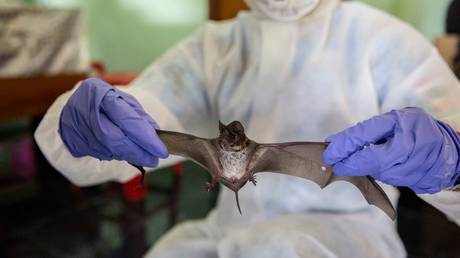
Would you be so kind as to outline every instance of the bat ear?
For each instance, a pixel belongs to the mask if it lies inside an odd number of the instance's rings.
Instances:
[[[228,129],[226,127],[219,119],[219,130],[220,134],[221,134]]]

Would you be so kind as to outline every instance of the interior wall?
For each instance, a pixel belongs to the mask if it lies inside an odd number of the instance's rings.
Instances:
[[[77,6],[82,8],[87,22],[90,54],[92,58],[104,61],[109,70],[141,71],[157,57],[167,49],[190,33],[208,18],[208,0],[75,0],[0,0],[0,2],[24,2],[47,6]],[[411,24],[431,40],[443,33],[445,13],[450,0],[359,0],[397,16]]]
[[[153,60],[181,39],[185,37],[206,20],[208,15],[208,0],[87,0],[34,0],[35,4],[42,6],[73,7],[80,7],[83,11],[85,18],[91,58],[95,60],[102,60],[109,70],[140,71],[150,64]]]
[[[446,12],[449,4],[452,0],[358,0],[384,10],[396,16],[409,23],[431,40],[432,40],[444,33],[444,28]]]

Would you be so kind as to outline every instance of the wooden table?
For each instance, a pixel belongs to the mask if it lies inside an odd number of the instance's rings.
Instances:
[[[78,81],[85,79],[88,75],[84,74],[73,74],[71,75],[39,76],[28,78],[0,78],[0,122],[6,122],[25,117],[37,117],[43,115],[56,98],[61,94],[68,90],[72,89]]]
[[[248,8],[244,1],[245,0],[209,0],[209,18],[212,20],[223,20],[230,19],[236,16],[239,11],[242,10],[247,10]]]

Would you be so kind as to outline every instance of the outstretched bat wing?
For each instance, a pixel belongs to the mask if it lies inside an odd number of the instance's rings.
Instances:
[[[331,168],[323,164],[322,159],[322,153],[327,145],[325,143],[301,142],[291,142],[293,143],[269,144],[260,144],[257,148],[249,165],[249,170],[254,173],[261,172],[275,172],[304,178],[315,182],[322,188],[328,184],[333,174]]]
[[[263,172],[273,172],[295,176],[307,179],[317,183],[322,188],[335,181],[346,181],[355,185],[361,192],[369,204],[375,205],[384,211],[393,221],[397,215],[390,201],[385,193],[377,183],[370,177],[365,176],[353,177],[347,177],[337,176],[332,172],[332,168],[324,164],[322,160],[322,156],[327,145],[326,143],[304,142],[291,142],[293,143],[269,144],[260,144],[254,154],[249,165],[249,169],[252,173]]]
[[[197,163],[204,168],[214,177],[217,172],[222,170],[218,157],[217,150],[213,143],[213,140],[207,139],[202,138],[187,134],[169,131],[157,130],[157,134],[158,134],[161,140],[166,146],[170,154],[178,155],[192,160]]]

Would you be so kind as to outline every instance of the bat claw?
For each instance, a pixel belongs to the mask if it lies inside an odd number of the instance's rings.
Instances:
[[[146,172],[142,166],[135,165],[131,163],[128,163],[138,169],[141,174],[140,182],[138,184],[135,188],[136,190],[139,189],[143,188],[145,187],[144,183],[145,175]]]
[[[255,175],[252,175],[250,179],[248,180],[252,182],[255,187],[257,183],[256,176]]]
[[[210,192],[214,187],[214,184],[209,182],[206,182],[204,188],[204,189],[206,192]]]

